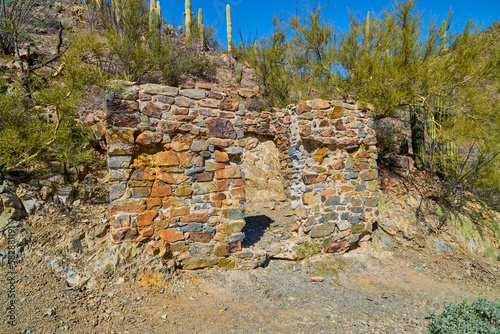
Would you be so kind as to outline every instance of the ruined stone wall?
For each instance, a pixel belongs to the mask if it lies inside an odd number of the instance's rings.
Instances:
[[[343,250],[357,242],[371,229],[370,222],[377,214],[377,177],[375,132],[365,111],[358,110],[357,105],[339,101],[314,100],[300,103],[287,109],[258,112],[250,112],[233,96],[206,84],[186,85],[179,88],[151,84],[127,86],[107,102],[107,123],[108,166],[110,177],[110,192],[111,238],[113,242],[129,241],[144,244],[160,256],[173,257],[184,269],[195,269],[214,266],[225,268],[251,268],[263,263],[270,254],[264,250],[242,249],[247,182],[254,182],[242,172],[242,156],[261,143],[273,141],[280,153],[273,163],[281,166],[282,180],[269,180],[285,197],[278,200],[289,202],[295,219],[295,236],[302,241],[287,241],[284,253],[295,259],[301,243],[310,239],[322,246],[324,252],[335,252]],[[253,95],[249,91],[240,93],[240,98]]]

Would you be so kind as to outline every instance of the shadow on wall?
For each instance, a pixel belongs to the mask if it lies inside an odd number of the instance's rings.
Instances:
[[[245,233],[245,237],[242,242],[242,247],[247,248],[259,242],[261,238],[264,234],[266,229],[270,226],[270,224],[274,222],[272,219],[264,215],[259,215],[257,216],[253,216],[245,217],[246,226],[241,230]]]

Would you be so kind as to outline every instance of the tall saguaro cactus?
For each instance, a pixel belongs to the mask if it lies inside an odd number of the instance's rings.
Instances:
[[[198,26],[200,39],[200,43],[203,48],[205,44],[204,36],[204,30],[203,17],[202,8],[199,8],[198,13]]]
[[[155,0],[151,0],[150,4],[149,23],[149,29],[151,36],[157,36],[159,33],[161,29],[161,10],[160,3],[159,1],[155,2]]]
[[[230,6],[231,5],[227,4],[226,9],[227,31],[227,33],[228,49],[229,53],[231,53],[232,49],[232,31],[231,12]]]
[[[191,11],[191,1],[189,0],[185,0],[185,34],[186,40],[190,40],[192,36],[191,27],[192,22]]]

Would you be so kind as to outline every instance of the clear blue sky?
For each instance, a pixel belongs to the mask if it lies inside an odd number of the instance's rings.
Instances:
[[[246,34],[255,34],[258,29],[258,37],[264,36],[272,31],[273,15],[281,13],[285,20],[291,15],[302,12],[308,5],[310,9],[319,5],[326,10],[328,5],[327,20],[343,30],[348,27],[348,10],[360,12],[364,15],[369,11],[376,14],[385,8],[391,8],[393,1],[387,0],[352,0],[322,1],[314,0],[191,0],[192,11],[197,16],[198,8],[202,7],[205,25],[210,25],[214,27],[218,37],[225,49],[226,41],[226,21],[225,6],[229,3],[231,7],[233,26],[233,38],[236,45],[239,41],[238,27]],[[418,9],[424,12],[424,18],[428,18],[432,15],[436,15],[441,18],[445,17],[451,7],[453,9],[453,22],[463,23],[471,18],[477,22],[482,23],[484,28],[487,28],[500,19],[500,0],[477,0],[471,1],[457,0],[453,1],[431,0],[419,0],[417,4]],[[184,0],[160,0],[163,15],[169,23],[178,26],[183,25]]]

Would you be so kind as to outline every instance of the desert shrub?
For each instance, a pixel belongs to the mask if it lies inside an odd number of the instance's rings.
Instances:
[[[216,63],[203,55],[198,51],[194,45],[188,45],[181,47],[173,47],[175,42],[175,41],[166,39],[162,48],[162,55],[160,58],[159,56],[161,77],[167,84],[175,86],[179,85],[186,76],[191,76],[208,81],[212,81],[216,74]]]
[[[500,301],[493,302],[483,298],[481,298],[471,303],[465,301],[457,305],[450,304],[446,305],[442,313],[438,315],[432,313],[426,317],[431,321],[428,327],[428,333],[433,334],[454,334],[458,333],[469,334],[479,334],[481,333],[496,334],[500,333]]]

